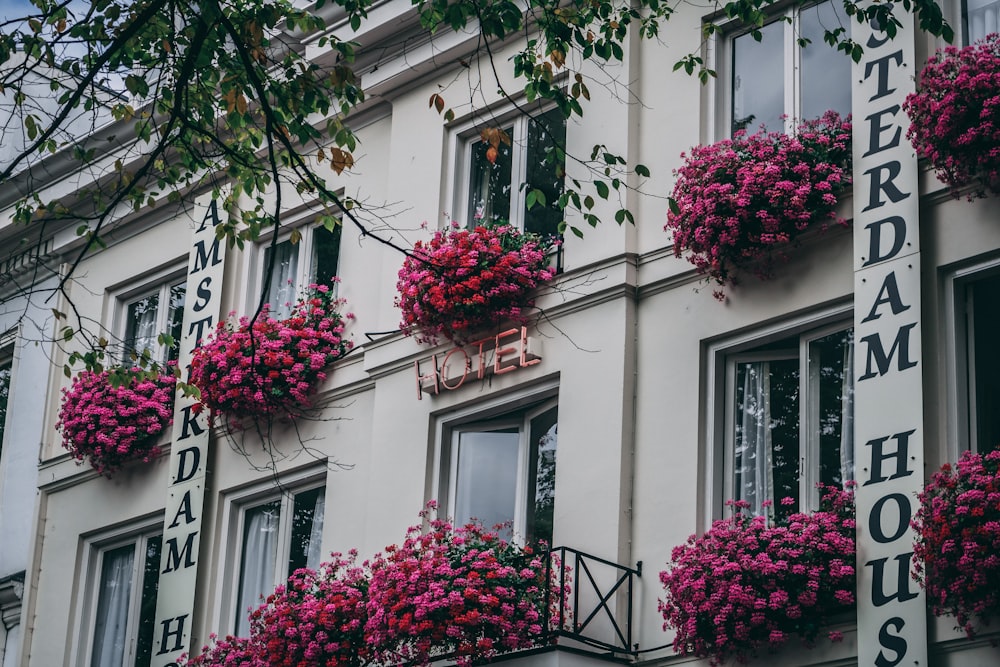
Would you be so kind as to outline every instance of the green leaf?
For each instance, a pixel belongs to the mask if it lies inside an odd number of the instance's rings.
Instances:
[[[599,180],[595,180],[594,185],[598,195],[603,199],[608,199],[610,190],[607,184],[603,181]]]
[[[643,177],[649,177],[650,173],[649,169],[643,164],[637,164],[634,170],[637,175]]]
[[[675,199],[671,197],[668,197],[668,204],[670,212],[675,215],[679,215],[681,212],[679,207]]]

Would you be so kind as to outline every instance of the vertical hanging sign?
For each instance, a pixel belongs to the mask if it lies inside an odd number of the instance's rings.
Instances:
[[[906,119],[901,107],[906,95],[914,90],[914,33],[912,16],[905,12],[895,38],[891,39],[878,27],[853,22],[852,38],[864,47],[864,58],[853,66],[853,134],[855,322],[855,391],[854,396],[857,481],[858,664],[862,667],[927,666],[925,597],[911,577],[913,533],[909,525],[923,480],[923,429],[918,167],[914,150],[905,137]]]
[[[168,484],[153,642],[151,667],[175,667],[181,654],[192,650],[191,635],[195,601],[204,498],[210,427],[207,412],[194,414],[193,409],[198,401],[177,391],[175,402]],[[193,351],[202,338],[212,331],[220,315],[225,251],[225,244],[216,237],[215,228],[221,221],[217,200],[209,199],[196,202],[194,214],[196,220],[188,266],[182,335],[179,344],[179,364],[187,377]]]

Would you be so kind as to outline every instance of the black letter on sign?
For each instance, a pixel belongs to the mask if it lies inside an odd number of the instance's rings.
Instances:
[[[897,563],[897,585],[896,592],[888,595],[884,594],[884,570],[888,557],[865,562],[865,566],[873,568],[872,603],[877,607],[881,607],[897,598],[901,603],[918,597],[918,592],[911,592],[909,588],[910,577],[910,562],[913,552],[896,555],[894,559]]]
[[[190,480],[196,473],[200,465],[201,450],[197,447],[189,447],[179,452],[179,456],[177,476],[172,484],[177,484]],[[189,453],[192,458],[188,461]]]
[[[878,84],[876,94],[869,99],[870,102],[890,94],[896,90],[888,88],[888,77],[890,60],[895,60],[898,67],[902,65],[903,57],[902,50],[877,58],[865,63],[865,71],[864,78],[867,79],[870,75],[874,67],[878,65]]]
[[[868,266],[891,258],[898,254],[902,248],[905,241],[906,231],[906,221],[901,217],[895,215],[885,219],[870,223],[864,227],[870,231],[870,243],[869,258],[862,266]],[[893,244],[889,251],[884,254],[880,254],[881,246],[881,229],[884,224],[891,224],[893,232]]]
[[[206,228],[205,222],[211,219],[213,227],[221,224],[221,220],[218,215],[217,204],[216,200],[213,199],[208,208],[204,217],[201,225],[197,231],[200,232],[204,231]]]
[[[869,206],[862,210],[867,211],[883,206],[885,202],[880,195],[881,191],[885,193],[892,202],[898,202],[910,196],[910,193],[904,193],[893,182],[900,174],[903,165],[898,161],[890,161],[867,170],[863,173],[870,176]],[[883,180],[881,173],[884,169],[887,173],[887,177]]]
[[[881,544],[889,543],[898,539],[903,535],[909,526],[912,513],[909,499],[904,494],[894,493],[881,497],[872,507],[869,517],[869,529],[875,541]],[[885,503],[890,500],[894,501],[898,504],[899,521],[892,536],[886,536],[881,526],[881,514]]]
[[[878,142],[883,131],[893,128],[893,124],[883,125],[881,122],[883,116],[890,113],[894,116],[900,109],[899,105],[892,106],[878,111],[866,117],[869,122],[870,128],[869,148],[863,157],[867,157],[875,153],[898,146],[901,135],[902,127],[896,124],[896,130],[892,138],[888,143],[883,145]]]
[[[871,475],[868,481],[864,482],[863,486],[878,483],[911,475],[913,471],[907,469],[908,449],[908,437],[915,433],[915,429],[908,431],[868,441],[865,446],[871,446]],[[882,472],[882,462],[890,458],[896,458],[896,472],[890,477],[886,478]],[[890,436],[896,441],[896,451],[892,453],[885,453],[884,446]]]
[[[191,335],[197,326],[197,334],[195,339],[199,344],[204,335],[204,328],[207,327],[211,328],[213,321],[213,317],[211,316],[192,322],[189,328],[188,335]]]
[[[197,424],[197,416],[191,413],[193,405],[188,405],[181,409],[183,414],[182,421],[182,434],[178,437],[178,441],[186,439],[192,436],[200,436],[205,430]]]
[[[172,538],[167,541],[167,551],[166,566],[161,573],[167,573],[179,569],[181,559],[182,555],[184,559],[184,569],[195,565],[193,554],[194,541],[197,535],[197,532],[188,533],[184,546],[178,550],[177,538]]]
[[[184,635],[184,623],[189,614],[185,614],[172,619],[167,619],[161,622],[162,628],[162,633],[160,641],[160,648],[156,655],[162,655],[167,653],[181,650],[185,647],[183,633]],[[174,646],[169,648],[166,646],[171,636],[175,637]],[[174,623],[178,624],[175,630],[169,627]]]
[[[892,617],[885,622],[880,629],[879,634],[879,642],[882,647],[896,653],[896,657],[892,660],[885,657],[885,652],[882,650],[876,658],[875,663],[876,667],[894,667],[902,661],[907,651],[907,642],[902,636],[890,634],[888,626],[892,625],[897,633],[901,631],[905,624],[904,619],[897,617]]]
[[[199,312],[207,306],[213,293],[208,289],[211,283],[211,277],[205,276],[196,288],[197,299],[193,307],[193,312]]]
[[[899,352],[898,370],[902,371],[917,365],[917,361],[911,361],[909,357],[909,332],[917,323],[912,323],[901,327],[898,332],[887,355],[878,334],[873,334],[861,338],[861,342],[867,344],[866,373],[860,377],[858,381],[866,380],[874,377],[884,375],[888,372],[891,360],[898,348]],[[877,368],[877,374],[872,368],[873,359]]]
[[[211,267],[219,264],[222,260],[219,255],[220,251],[220,240],[216,238],[213,241],[210,249],[206,250],[205,244],[204,240],[197,241],[194,246],[195,255],[195,259],[191,274],[193,274],[207,268],[210,256],[211,258]]]
[[[895,272],[890,272],[885,278],[877,296],[877,298],[868,315],[862,322],[868,322],[880,318],[882,314],[877,312],[879,306],[883,304],[889,304],[894,315],[898,315],[911,307],[902,303],[899,293],[898,285],[895,276]]]
[[[169,528],[176,528],[179,524],[179,519],[183,514],[185,524],[189,524],[195,521],[191,507],[191,503],[190,490],[185,492],[180,505],[176,513],[173,521],[169,526]]]

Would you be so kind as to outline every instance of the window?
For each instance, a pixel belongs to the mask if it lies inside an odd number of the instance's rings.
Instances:
[[[92,667],[148,667],[151,663],[161,548],[161,534],[137,536],[95,548],[91,580],[94,584],[91,609],[89,661],[81,661]]]
[[[186,284],[184,278],[177,280],[171,280],[121,300],[123,349],[125,358],[140,357],[147,349],[151,358],[158,361],[175,361],[178,356],[178,345],[182,332],[182,323],[185,299]],[[169,334],[174,340],[174,344],[168,347],[159,343],[159,336],[163,333]]]
[[[476,519],[488,528],[498,524],[510,524],[505,537],[532,542],[543,541],[551,544],[555,493],[555,471],[558,434],[558,414],[556,402],[552,400],[493,418],[450,425],[444,433],[441,479],[439,498],[450,516],[460,524]]]
[[[964,366],[966,370],[966,405],[964,411],[968,426],[968,447],[983,454],[1000,446],[1000,410],[996,409],[1000,401],[1000,348],[996,343],[996,333],[1000,324],[1000,275],[994,273],[959,285],[960,294],[964,299],[965,320],[964,343]]]
[[[240,568],[235,587],[237,609],[235,628],[237,636],[246,637],[249,633],[249,610],[258,606],[262,598],[270,594],[277,585],[285,583],[290,575],[300,568],[316,569],[322,560],[321,550],[325,495],[323,486],[284,494],[279,497],[247,504],[240,511]]]
[[[13,359],[13,346],[0,347],[0,460],[2,460],[2,455],[7,413],[7,409],[9,398],[12,373]]]
[[[854,478],[853,403],[853,329],[828,328],[776,340],[767,344],[729,355],[726,360],[726,499],[745,500],[755,514],[784,515],[817,507],[819,494],[815,487],[817,483],[840,486]],[[786,506],[779,501],[791,497],[794,503]]]
[[[754,133],[762,124],[770,131],[789,131],[797,120],[816,119],[829,110],[837,111],[842,117],[851,113],[850,79],[851,59],[824,43],[824,31],[849,26],[841,5],[833,0],[827,0],[818,4],[791,8],[784,14],[759,29],[759,41],[753,33],[734,31],[723,41],[726,52],[722,60],[728,65],[730,76],[720,79],[728,85],[725,119],[727,134],[743,129]],[[804,48],[801,40],[809,40]]]
[[[982,39],[987,35],[996,32],[1000,32],[1000,0],[964,0],[962,4],[964,39],[966,45]]]
[[[268,242],[263,245],[260,266],[260,284],[266,293],[266,302],[271,305],[271,315],[279,320],[288,317],[294,304],[300,295],[300,291],[310,283],[329,284],[332,278],[337,276],[342,226],[338,223],[331,231],[322,226],[309,226],[298,229],[300,237],[295,244],[290,236],[272,246]],[[267,281],[267,271],[273,257],[270,279]],[[255,295],[253,306],[257,306]]]
[[[464,196],[459,203],[467,225],[508,222],[528,232],[555,236],[563,216],[556,203],[563,192],[566,131],[565,118],[557,109],[529,118],[522,115],[500,126],[502,134],[497,147],[478,134],[463,145],[463,159],[468,168],[460,173],[468,173],[468,181],[464,186]],[[537,203],[529,209],[527,205],[527,194],[535,189],[543,193],[545,203]]]

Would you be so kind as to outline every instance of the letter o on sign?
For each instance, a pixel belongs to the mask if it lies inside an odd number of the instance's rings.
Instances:
[[[882,497],[874,504],[870,512],[868,526],[875,541],[883,544],[892,542],[900,538],[906,531],[910,523],[912,512],[910,502],[907,496],[899,493],[893,493]],[[898,509],[898,522],[892,534],[887,536],[882,525],[882,515],[884,507],[889,500],[896,502]]]

